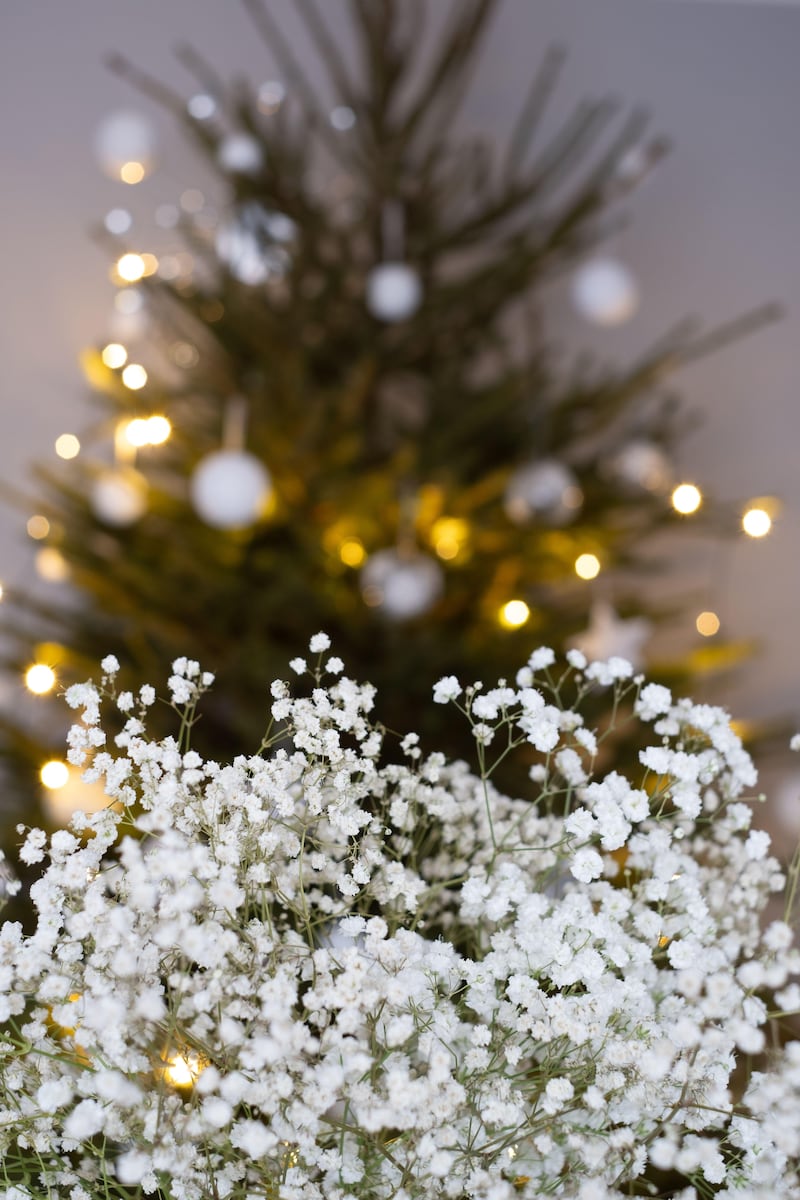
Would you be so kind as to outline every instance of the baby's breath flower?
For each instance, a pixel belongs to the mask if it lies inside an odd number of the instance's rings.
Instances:
[[[344,677],[341,659],[328,658],[329,686],[271,685],[272,714],[281,729],[253,755],[213,764],[175,738],[153,741],[145,728],[154,688],[103,698],[92,684],[76,685],[66,697],[77,714],[67,755],[105,788],[110,805],[52,834],[20,827],[22,862],[43,865],[29,892],[37,920],[29,933],[12,921],[0,926],[0,1023],[16,1040],[0,1042],[0,1124],[6,1200],[39,1200],[40,1184],[76,1200],[100,1194],[168,1194],[176,1200],[284,1195],[319,1200],[514,1200],[519,1195],[563,1195],[566,1200],[607,1200],[662,1186],[665,1170],[676,1176],[676,1198],[700,1193],[797,1200],[794,1165],[800,1153],[800,1042],[772,1039],[772,1012],[800,1008],[800,959],[788,923],[761,924],[766,905],[783,886],[781,870],[739,796],[755,782],[753,766],[720,708],[673,700],[666,688],[636,681],[622,659],[591,665],[571,651],[571,672],[549,676],[553,652],[539,648],[509,683],[465,688],[480,771],[435,752],[422,759],[417,734],[385,737],[373,688]],[[562,696],[592,687],[630,705],[650,742],[630,773],[596,765],[600,740],[582,703],[571,709]],[[193,659],[178,658],[167,683],[174,704],[196,706],[212,680]],[[518,799],[497,791],[493,765],[516,751],[531,783]],[[434,687],[434,703],[457,701],[465,689],[450,675]],[[744,1056],[762,1055],[742,1094],[732,1075]],[[104,705],[127,714],[122,731],[106,740]],[[311,653],[326,653],[329,639],[312,637]]]

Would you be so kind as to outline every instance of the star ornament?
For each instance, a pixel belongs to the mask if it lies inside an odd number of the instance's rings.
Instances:
[[[597,600],[592,606],[587,629],[573,638],[570,643],[571,647],[579,650],[591,661],[603,661],[613,656],[617,656],[627,660],[637,669],[643,665],[644,648],[652,632],[652,623],[644,617],[621,619],[609,602]]]

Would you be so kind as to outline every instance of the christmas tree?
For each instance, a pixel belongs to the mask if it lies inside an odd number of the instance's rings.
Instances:
[[[350,7],[358,61],[352,66],[313,0],[296,3],[327,75],[323,85],[300,66],[267,1],[243,4],[280,68],[281,82],[226,86],[194,51],[180,54],[201,89],[187,98],[119,58],[112,65],[124,78],[171,110],[221,178],[227,201],[216,221],[201,201],[184,200],[172,252],[156,258],[117,212],[106,221],[122,312],[133,322],[143,304],[150,318],[146,342],[132,336],[96,349],[86,361],[99,415],[79,457],[38,471],[43,572],[68,582],[48,595],[6,596],[6,665],[41,692],[90,674],[103,654],[115,653],[133,681],[154,677],[164,660],[195,652],[220,679],[196,735],[203,753],[224,755],[258,742],[270,707],[264,681],[280,675],[314,629],[325,629],[354,675],[379,685],[383,720],[396,729],[413,728],[420,702],[441,675],[497,679],[540,643],[638,659],[657,613],[649,608],[636,582],[652,565],[652,537],[700,505],[698,490],[672,477],[672,447],[681,429],[665,381],[677,367],[760,321],[762,313],[706,336],[681,326],[631,366],[608,368],[556,355],[542,316],[542,292],[560,272],[574,270],[574,302],[587,318],[603,326],[623,322],[636,306],[636,286],[623,266],[597,249],[629,195],[664,151],[640,112],[622,113],[611,102],[584,103],[557,129],[546,115],[561,56],[546,54],[501,148],[455,132],[456,117],[497,2],[459,3],[421,61],[423,6],[391,0],[354,0]],[[19,775],[13,795],[26,804],[46,759],[52,784],[66,781],[61,708],[42,701],[32,722],[15,712],[2,723],[4,761]],[[142,129],[118,117],[103,129],[101,150],[128,182],[145,170]]]

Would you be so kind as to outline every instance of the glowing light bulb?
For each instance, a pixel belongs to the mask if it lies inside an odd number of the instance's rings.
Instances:
[[[149,444],[149,437],[146,420],[142,418],[136,418],[128,422],[125,428],[124,435],[126,440],[130,445],[138,448]]]
[[[595,578],[599,574],[601,567],[600,561],[597,556],[591,553],[584,553],[577,557],[574,565],[576,573],[579,577],[585,580],[590,580]]]
[[[57,455],[63,459],[69,460],[77,456],[80,451],[80,440],[73,434],[66,433],[61,435],[56,439],[55,448]]]
[[[28,668],[25,675],[25,685],[33,693],[39,695],[47,694],[55,685],[56,681],[55,672],[47,665],[43,663],[35,663]]]
[[[772,519],[770,515],[765,509],[758,507],[751,507],[744,514],[742,518],[742,528],[747,535],[753,538],[760,538],[765,536],[770,530],[772,526]]]
[[[431,530],[431,539],[436,555],[445,560],[451,560],[458,557],[469,537],[469,524],[461,518],[443,517],[435,521]]]
[[[354,568],[360,567],[366,558],[366,552],[362,542],[357,537],[348,537],[343,539],[338,548],[339,556],[342,562],[347,566]]]
[[[35,559],[35,568],[40,577],[49,582],[63,582],[68,578],[70,573],[68,564],[59,550],[54,547],[43,547],[37,553]]]
[[[192,1086],[208,1064],[198,1055],[192,1051],[184,1053],[173,1053],[165,1061],[165,1065],[163,1069],[163,1078],[172,1086],[178,1088],[188,1088]]]
[[[69,769],[65,762],[58,760],[50,760],[43,765],[40,771],[40,780],[45,787],[51,790],[56,790],[64,787],[67,783],[69,779]]]
[[[120,257],[116,264],[116,271],[120,278],[126,282],[134,283],[142,279],[145,274],[146,268],[145,260],[141,255],[134,253],[126,253]]]
[[[717,614],[712,611],[703,611],[698,616],[696,620],[696,626],[697,630],[702,636],[707,637],[713,636],[719,631],[720,625],[720,620]]]
[[[146,170],[143,163],[133,160],[123,164],[120,168],[119,173],[120,180],[125,183],[131,185],[137,184],[143,180],[146,174]]]
[[[159,445],[165,443],[171,435],[172,429],[170,421],[164,415],[153,415],[145,422],[147,429],[148,437],[150,445]]]
[[[108,343],[101,352],[101,357],[104,364],[111,369],[116,369],[122,367],[126,363],[128,356],[127,350],[121,343]]]
[[[697,511],[702,503],[702,493],[695,485],[688,483],[682,483],[676,487],[672,493],[671,502],[676,511],[684,515],[688,515]]]
[[[147,372],[142,365],[135,363],[129,363],[122,371],[122,380],[124,385],[131,390],[138,390],[144,387],[147,382],[148,377]]]
[[[498,620],[503,627],[511,629],[518,628],[525,624],[530,616],[530,607],[521,599],[512,599],[503,605],[498,612]]]
[[[47,537],[50,531],[50,524],[47,518],[40,514],[34,514],[28,521],[26,527],[29,536],[36,540],[41,540]]]

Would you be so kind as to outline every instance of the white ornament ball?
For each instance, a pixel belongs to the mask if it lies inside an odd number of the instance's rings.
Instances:
[[[96,516],[107,525],[122,528],[135,524],[146,513],[148,501],[148,486],[146,478],[134,468],[125,466],[112,468],[104,471],[95,479],[91,492],[91,504]]]
[[[252,175],[256,174],[262,169],[264,162],[264,153],[260,142],[250,134],[238,133],[225,137],[220,143],[217,149],[217,160],[220,168],[233,174]]]
[[[145,170],[152,165],[156,142],[154,131],[149,121],[141,114],[132,110],[120,110],[111,113],[101,122],[96,131],[94,141],[95,153],[99,164],[105,173],[116,179],[120,178],[120,171],[129,162],[139,162]]]
[[[609,470],[612,477],[629,490],[661,494],[666,493],[671,487],[673,480],[673,471],[671,462],[663,450],[655,444],[644,439],[638,439],[630,442],[614,454],[609,464]]]
[[[367,306],[372,315],[385,322],[389,323],[402,321],[413,315],[419,307],[422,299],[422,285],[418,273],[404,261],[382,262],[371,270],[368,276],[366,296]]]
[[[586,263],[575,273],[572,283],[572,297],[575,308],[587,320],[600,326],[611,327],[622,324],[633,316],[639,305],[639,294],[636,282],[629,270],[618,261],[608,258],[599,258]]]
[[[443,590],[444,582],[442,569],[437,562],[428,556],[418,553],[404,554],[394,549],[384,549],[371,556],[362,570],[360,579],[362,591],[366,603],[381,610],[385,615],[395,620],[406,620],[422,615],[435,603]]]
[[[524,524],[534,519],[543,519],[552,524],[563,524],[576,517],[583,500],[583,495],[573,472],[562,463],[554,459],[544,459],[521,466],[513,473],[507,485],[504,503],[507,514],[511,520],[518,524]]]
[[[271,278],[283,276],[291,263],[288,253],[282,246],[273,243],[291,240],[296,230],[294,223],[282,214],[270,213],[255,202],[243,206],[218,228],[215,241],[216,254],[236,280],[249,286],[258,286]]]
[[[191,499],[196,512],[207,524],[220,529],[234,529],[252,524],[259,516],[270,495],[271,487],[270,475],[263,463],[252,454],[238,450],[220,450],[209,454],[200,461],[191,478]]]

